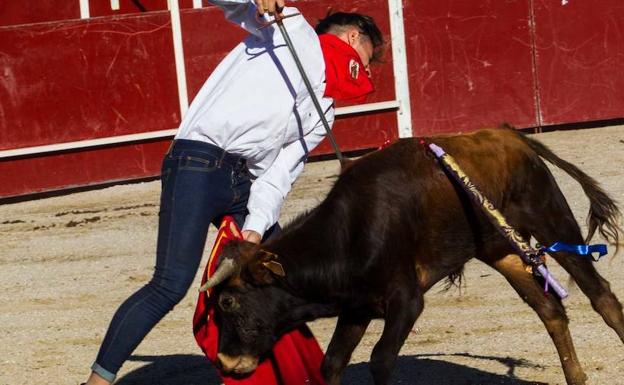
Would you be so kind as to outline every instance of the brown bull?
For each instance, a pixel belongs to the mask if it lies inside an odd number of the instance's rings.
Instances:
[[[321,369],[329,384],[337,385],[353,351],[373,318],[383,318],[385,323],[382,335],[372,351],[370,367],[376,385],[388,384],[399,351],[424,306],[423,295],[437,282],[447,277],[456,278],[468,260],[477,258],[499,271],[539,316],[556,346],[568,384],[585,384],[586,378],[575,352],[564,307],[556,295],[544,296],[542,284],[530,274],[512,248],[458,185],[447,176],[432,155],[416,139],[403,139],[387,148],[357,160],[341,175],[323,203],[289,225],[279,237],[258,247],[242,242],[227,245],[218,271],[208,285],[216,286],[217,320],[220,324],[219,358],[225,372],[245,373],[251,371],[280,335],[302,323],[321,317],[338,316],[337,325]],[[450,153],[517,230],[527,238],[533,237],[544,246],[559,241],[574,244],[585,243],[580,230],[565,199],[541,157],[561,168],[579,182],[590,201],[588,240],[597,230],[617,245],[619,212],[614,203],[596,182],[573,165],[561,159],[540,143],[510,130],[482,130],[470,135],[436,137],[429,139]],[[621,304],[587,258],[564,252],[552,255],[589,298],[594,308],[624,343],[624,318]]]

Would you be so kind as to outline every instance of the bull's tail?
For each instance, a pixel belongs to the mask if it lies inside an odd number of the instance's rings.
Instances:
[[[588,232],[585,242],[589,243],[596,230],[608,241],[616,245],[616,254],[619,244],[619,234],[622,230],[618,225],[619,218],[621,217],[621,213],[614,200],[601,188],[596,180],[586,174],[574,165],[562,159],[555,154],[546,146],[538,141],[521,134],[519,134],[523,141],[542,158],[546,160],[567,173],[579,183],[591,203],[587,219]]]

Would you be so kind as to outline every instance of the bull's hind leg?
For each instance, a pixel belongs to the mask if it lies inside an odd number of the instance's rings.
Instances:
[[[350,360],[352,352],[361,340],[371,319],[370,317],[359,315],[356,311],[343,310],[339,316],[335,330],[323,361],[322,370],[323,375],[328,385],[339,385],[342,374]]]
[[[586,259],[581,259],[576,255],[565,253],[557,253],[553,256],[559,264],[571,275],[585,295],[590,299],[593,309],[601,315],[606,324],[615,330],[622,342],[624,342],[624,315],[622,311],[622,305],[610,288],[610,284],[596,271],[591,261]]]
[[[568,320],[564,308],[559,300],[553,295],[544,295],[543,289],[529,272],[528,274],[519,256],[512,254],[489,264],[502,274],[518,293],[536,312],[544,324],[556,347],[561,361],[565,377],[568,385],[581,385],[586,383],[586,377],[578,360],[568,328]]]
[[[607,325],[615,330],[622,342],[624,342],[624,317],[621,304],[610,288],[610,284],[597,272],[591,260],[586,257],[564,252],[552,253],[553,258],[571,275],[585,295],[589,298],[595,311],[601,315]],[[542,222],[533,235],[542,245],[549,245],[557,241],[567,242],[573,244],[583,244],[584,242],[577,224],[570,213],[568,217],[558,218],[556,224]]]
[[[385,313],[385,321],[383,331],[381,337],[375,346],[372,353],[370,363],[370,368],[374,381],[375,385],[385,385],[390,384],[391,374],[396,362],[399,351],[408,335],[416,320],[423,310],[424,304],[423,296],[419,289],[415,287],[410,289],[410,285],[415,285],[415,280],[411,280],[410,284],[404,283],[401,288],[397,288],[393,294],[387,299]]]
[[[506,214],[511,223],[524,224],[525,233],[531,234],[543,245],[548,246],[558,241],[573,244],[583,244],[584,240],[579,227],[563,195],[548,171],[544,168],[540,172],[544,173],[540,183],[536,182],[537,177],[533,174],[532,183],[521,183],[522,190],[518,194],[523,200],[508,206]],[[594,267],[591,261],[586,258],[568,253],[561,252],[551,254],[557,261],[572,277],[586,296],[590,299],[592,306],[602,317],[607,324],[616,331],[622,342],[624,342],[624,317],[621,304],[611,290],[608,282],[601,277]],[[548,194],[543,193],[548,190]]]

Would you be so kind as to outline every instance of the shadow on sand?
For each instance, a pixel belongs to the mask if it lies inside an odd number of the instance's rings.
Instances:
[[[505,357],[477,356],[464,353],[458,353],[449,355],[436,354],[407,356],[400,357],[394,372],[393,384],[428,385],[548,385],[545,383],[528,381],[517,378],[514,373],[517,367],[527,367],[540,369],[540,366],[527,361]],[[207,362],[204,356],[196,355],[141,356],[134,355],[130,360],[135,361],[146,362],[146,365],[118,379],[116,385],[137,385],[141,384],[160,385],[220,385],[221,381],[212,365]],[[508,370],[505,375],[491,373],[470,367],[441,360],[435,357],[454,357],[452,356],[484,360],[495,361],[507,366]],[[350,364],[346,370],[342,381],[342,385],[357,385],[372,384],[372,380],[367,363]]]

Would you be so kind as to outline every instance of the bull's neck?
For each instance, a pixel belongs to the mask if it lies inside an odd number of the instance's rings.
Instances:
[[[282,280],[284,287],[292,294],[308,301],[328,303],[336,301],[342,288],[346,289],[348,277],[345,270],[345,260],[346,256],[345,247],[348,243],[348,235],[342,227],[333,222],[335,215],[320,215],[317,209],[306,217],[287,227],[282,234],[266,244],[266,248],[278,255],[278,259],[283,265],[286,275]]]

